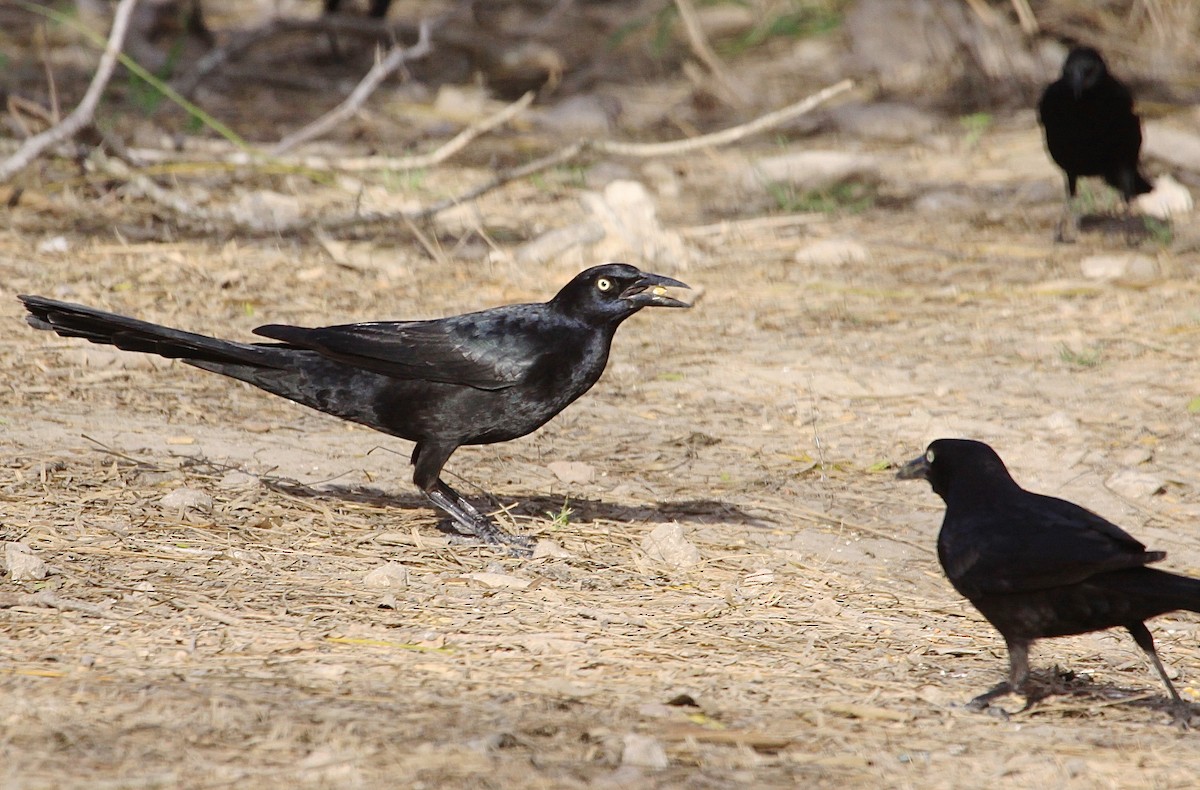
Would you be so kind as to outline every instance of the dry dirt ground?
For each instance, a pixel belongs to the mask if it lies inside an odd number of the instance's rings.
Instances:
[[[1051,243],[1060,187],[1027,114],[971,139],[952,122],[929,143],[875,147],[886,175],[873,206],[768,222],[712,220],[740,197],[734,175],[753,152],[861,145],[832,135],[783,145],[765,141],[670,161],[684,197],[662,202],[662,220],[703,254],[679,275],[702,293],[693,311],[646,311],[621,328],[608,372],[596,388],[538,434],[500,446],[460,449],[447,470],[493,494],[511,530],[557,542],[564,555],[520,560],[485,547],[449,545],[409,481],[408,446],[179,364],[118,354],[27,329],[14,293],[43,293],[237,339],[261,323],[428,317],[551,295],[582,262],[517,265],[502,255],[518,241],[581,218],[574,171],[513,184],[479,202],[496,250],[460,248],[443,228],[436,260],[403,229],[356,240],[336,258],[311,239],[229,239],[141,242],[90,227],[141,209],[117,196],[30,194],[0,227],[0,363],[0,535],[27,544],[51,569],[45,581],[0,581],[0,785],[7,787],[845,787],[1185,787],[1200,773],[1196,735],[1172,728],[1163,690],[1128,636],[1117,631],[1040,643],[1034,667],[1069,672],[1066,692],[1007,717],[969,712],[962,703],[1002,678],[1008,664],[1001,640],[945,582],[933,552],[942,506],[926,485],[894,481],[894,466],[942,435],[988,440],[1027,487],[1083,502],[1169,555],[1165,567],[1200,575],[1200,417],[1193,413],[1199,256],[1184,243],[1140,242],[1160,274],[1136,286],[1082,278],[1081,258],[1127,249],[1125,238],[1089,233],[1076,246]],[[1190,698],[1200,676],[1200,619],[1186,613],[1153,621],[1161,654]],[[641,541],[660,524],[680,524],[702,557],[693,567],[668,567],[647,557]],[[842,264],[796,264],[795,250],[822,238],[857,239],[870,256]],[[909,197],[935,185],[969,196],[966,208],[920,213]],[[424,174],[423,190],[451,194],[486,170],[449,166]],[[313,205],[345,203],[347,193],[300,178],[275,183]],[[1159,493],[1120,494],[1111,477],[1132,470],[1161,480]],[[183,511],[162,501],[181,486],[211,495],[211,507]],[[379,589],[363,579],[389,562],[406,568],[407,583]]]

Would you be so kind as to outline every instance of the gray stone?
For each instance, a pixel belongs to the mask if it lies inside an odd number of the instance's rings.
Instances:
[[[24,581],[45,579],[48,574],[48,569],[46,563],[34,553],[28,545],[18,542],[5,542],[4,547],[4,565],[12,581]]]
[[[244,490],[256,488],[260,485],[260,479],[255,476],[236,469],[227,471],[216,484],[217,488],[224,490]]]
[[[186,487],[179,487],[167,494],[160,500],[160,504],[165,508],[181,510],[191,509],[201,511],[207,511],[211,509],[213,501],[210,495],[200,490]]]
[[[1130,499],[1143,499],[1162,492],[1166,486],[1166,482],[1162,478],[1152,474],[1131,469],[1124,469],[1113,474],[1105,481],[1105,485],[1109,490],[1118,495]]]
[[[760,159],[754,162],[743,172],[742,183],[747,189],[760,190],[771,184],[788,184],[802,191],[813,191],[856,178],[871,180],[879,180],[878,160],[873,156],[842,151],[828,150],[806,150]]]
[[[858,137],[893,142],[906,142],[923,139],[937,127],[937,120],[934,116],[913,106],[897,102],[877,102],[869,104],[848,104],[833,108],[829,113],[830,118],[839,131]]]
[[[402,589],[407,587],[409,583],[409,573],[407,567],[399,563],[390,562],[384,565],[374,569],[363,577],[364,586],[379,589]]]
[[[699,549],[685,538],[683,528],[677,524],[662,524],[655,528],[641,543],[641,549],[650,559],[674,568],[683,569],[691,567],[700,562],[701,556]]]

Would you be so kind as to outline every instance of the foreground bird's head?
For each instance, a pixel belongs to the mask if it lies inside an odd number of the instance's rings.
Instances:
[[[1097,50],[1090,47],[1078,47],[1071,50],[1063,65],[1062,77],[1070,86],[1075,99],[1079,100],[1085,92],[1097,84],[1107,73],[1106,64]]]
[[[628,264],[611,263],[592,267],[580,273],[558,292],[550,303],[561,309],[594,324],[618,323],[644,307],[690,307],[690,305],[666,294],[666,287],[689,288],[685,283],[666,276],[643,272]]]
[[[938,439],[929,444],[924,454],[906,463],[897,473],[898,479],[924,479],[930,482],[934,492],[947,502],[956,495],[971,492],[978,493],[989,491],[1009,490],[1016,486],[999,455],[988,445],[979,441],[964,439]]]

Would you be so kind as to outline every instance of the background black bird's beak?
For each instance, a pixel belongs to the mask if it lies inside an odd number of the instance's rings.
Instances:
[[[1071,88],[1074,99],[1077,101],[1081,99],[1084,88],[1085,80],[1085,76],[1080,70],[1075,70],[1070,73],[1068,80]]]
[[[896,475],[896,479],[928,479],[928,475],[930,467],[926,456],[924,454],[913,459],[900,468]]]
[[[645,273],[637,281],[622,292],[621,298],[639,306],[656,306],[689,308],[690,304],[666,295],[665,288],[670,287],[690,289],[687,284],[675,279],[661,275]]]

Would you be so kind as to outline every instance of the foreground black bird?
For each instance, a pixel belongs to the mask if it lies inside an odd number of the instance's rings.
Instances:
[[[1059,240],[1071,240],[1078,224],[1070,203],[1076,195],[1077,179],[1081,176],[1102,176],[1107,183],[1119,191],[1127,206],[1135,196],[1152,191],[1152,186],[1137,168],[1143,135],[1139,118],[1134,112],[1132,96],[1126,86],[1111,75],[1098,51],[1089,47],[1077,47],[1068,54],[1059,79],[1048,86],[1041,97],[1038,108],[1050,156],[1066,175],[1067,200],[1058,231]]]
[[[646,306],[687,307],[686,303],[666,295],[665,287],[689,287],[670,277],[641,272],[633,266],[615,263],[589,268],[575,277],[548,302],[505,306],[436,320],[362,323],[316,328],[275,325],[259,326],[253,333],[282,342],[249,344],[218,339],[38,296],[18,296],[29,311],[27,322],[33,327],[126,350],[156,354],[244,381],[270,393],[416,443],[411,458],[415,483],[433,504],[449,515],[465,532],[492,543],[524,541],[510,537],[439,478],[444,465],[459,446],[506,442],[538,429],[594,385],[604,371],[615,332],[623,321]]]
[[[1144,545],[1104,518],[1068,501],[1025,491],[1013,480],[996,452],[984,443],[962,439],[940,439],[930,443],[926,453],[903,466],[897,476],[902,479],[926,479],[947,505],[938,540],[938,557],[949,580],[1005,638],[1010,658],[1010,679],[971,701],[972,707],[983,708],[996,697],[1012,692],[1026,694],[1027,706],[1036,700],[1025,688],[1029,677],[1028,651],[1036,639],[1084,633],[1123,626],[1150,659],[1175,703],[1177,717],[1191,714],[1169,679],[1143,620],[1175,610],[1200,611],[1200,580],[1145,567],[1166,557],[1163,551],[1147,551]]]

